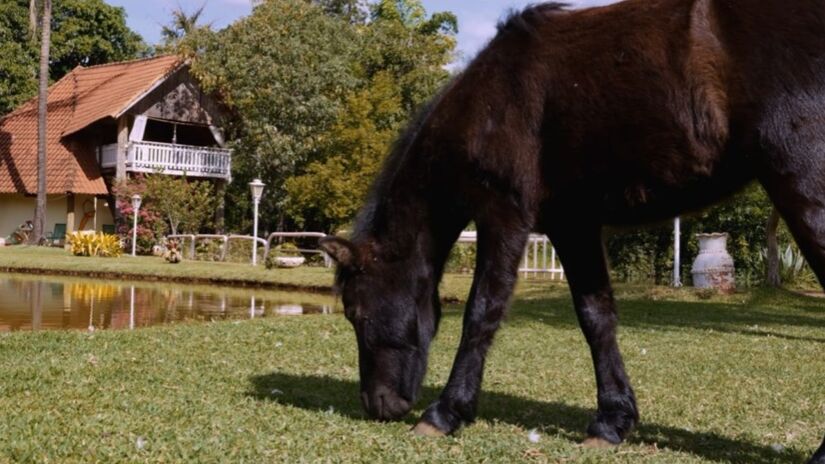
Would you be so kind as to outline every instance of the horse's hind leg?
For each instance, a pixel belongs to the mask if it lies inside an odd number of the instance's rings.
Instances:
[[[638,421],[638,415],[635,397],[625,370],[616,338],[617,316],[601,236],[601,226],[588,223],[580,218],[563,218],[555,217],[548,227],[551,240],[562,262],[572,295],[579,323],[590,348],[595,370],[597,385],[598,412],[587,430],[589,438],[584,445],[597,446],[621,443]]]
[[[506,201],[492,201],[484,207],[485,216],[476,220],[478,231],[477,256],[474,279],[464,314],[462,336],[448,382],[437,401],[428,407],[414,431],[420,434],[429,435],[449,434],[457,430],[462,424],[475,420],[478,398],[480,391],[486,354],[503,317],[517,277],[518,266],[523,253],[532,222],[519,208],[514,208],[513,203]]]
[[[760,180],[783,217],[804,256],[816,275],[821,285],[825,288],[825,158],[825,140],[814,149],[809,151],[814,155],[797,157],[787,156],[778,156],[767,162],[760,176]],[[825,464],[825,440],[810,462],[812,464]]]

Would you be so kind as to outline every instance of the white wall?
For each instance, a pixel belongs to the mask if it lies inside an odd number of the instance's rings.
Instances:
[[[33,218],[36,198],[17,194],[0,194],[0,237],[8,237],[22,223]],[[90,213],[89,218],[83,225],[83,230],[101,230],[103,224],[114,224],[109,208],[106,204],[106,200],[98,199],[96,221],[94,213],[94,197],[87,195],[76,195],[75,200],[75,219],[74,230],[79,230],[85,214]],[[50,234],[54,229],[55,223],[67,223],[67,200],[66,195],[48,195],[47,202],[46,233]],[[90,204],[85,204],[88,200]]]

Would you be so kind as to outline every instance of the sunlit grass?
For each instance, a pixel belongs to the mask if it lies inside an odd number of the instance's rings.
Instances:
[[[365,421],[358,402],[357,357],[354,335],[342,315],[329,315],[271,318],[250,321],[176,325],[125,332],[14,333],[0,336],[0,461],[20,461],[365,462],[696,462],[801,463],[814,451],[825,429],[825,390],[821,389],[825,366],[825,312],[821,301],[781,292],[759,291],[703,300],[691,291],[619,286],[622,327],[619,339],[639,400],[643,422],[627,444],[610,451],[584,450],[577,445],[593,412],[595,389],[589,352],[577,327],[565,287],[531,282],[522,286],[489,358],[478,420],[454,437],[436,440],[416,438],[407,433],[415,414],[400,424]],[[447,309],[441,331],[432,351],[430,370],[416,414],[435,398],[447,378],[462,325],[458,306]],[[456,294],[466,291],[467,278],[452,278],[447,283]],[[538,443],[527,439],[531,429],[538,431]]]

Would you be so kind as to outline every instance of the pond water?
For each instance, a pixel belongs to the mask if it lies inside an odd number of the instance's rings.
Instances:
[[[79,329],[86,330],[111,329],[129,329],[185,321],[211,321],[311,314],[330,314],[339,309],[332,294],[323,295],[211,286],[199,286],[46,276],[34,276],[0,273],[0,332],[14,331]]]

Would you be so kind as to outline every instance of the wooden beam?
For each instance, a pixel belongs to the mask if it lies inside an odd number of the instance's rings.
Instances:
[[[128,141],[128,115],[123,115],[118,120],[117,147],[116,179],[119,181],[126,179],[126,165]]]
[[[75,229],[75,195],[70,192],[67,196],[67,209],[66,232],[67,234],[71,234]]]

